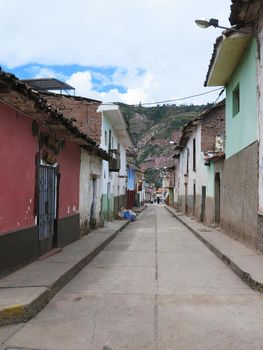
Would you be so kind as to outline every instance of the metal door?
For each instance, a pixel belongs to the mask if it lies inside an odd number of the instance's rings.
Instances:
[[[39,168],[38,180],[39,196],[38,220],[39,232],[39,255],[41,255],[52,249],[54,241],[54,224],[56,216],[56,191],[57,185],[56,168],[49,166],[42,166],[42,164]]]

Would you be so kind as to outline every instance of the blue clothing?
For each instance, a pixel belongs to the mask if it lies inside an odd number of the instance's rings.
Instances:
[[[125,211],[123,215],[124,218],[129,220],[133,222],[134,220],[135,222],[135,216],[130,214],[129,211]]]

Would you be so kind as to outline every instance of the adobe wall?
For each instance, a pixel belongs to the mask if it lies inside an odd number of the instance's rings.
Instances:
[[[89,102],[87,99],[60,95],[46,95],[45,93],[44,97],[52,106],[59,109],[63,113],[64,117],[70,119],[72,118],[76,120],[76,126],[84,133],[94,140],[98,144],[100,144],[101,134],[102,114],[96,111],[100,103],[93,102]]]
[[[215,144],[215,139],[217,135],[221,136],[222,138],[224,137],[225,123],[225,106],[223,105],[215,109],[210,113],[207,114],[203,119],[201,123],[201,151],[204,152],[202,151],[214,150]]]
[[[255,142],[235,155],[225,160],[224,165],[222,183],[222,197],[221,197],[223,205],[221,207],[221,227],[227,234],[237,239],[251,247],[256,248],[257,244],[257,231],[258,209],[258,142]]]

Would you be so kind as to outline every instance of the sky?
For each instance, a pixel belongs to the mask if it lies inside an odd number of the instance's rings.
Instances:
[[[221,34],[221,30],[212,27],[205,29],[198,28],[193,20],[200,18],[217,18],[222,26],[230,26],[228,19],[230,12],[231,0],[56,0],[0,0],[1,19],[0,24],[0,65],[3,70],[14,74],[21,79],[53,77],[69,83],[76,89],[75,94],[81,96],[97,99],[106,102],[122,102],[130,104],[149,103],[181,98],[207,92],[216,88],[207,88],[203,86],[216,37]],[[174,103],[201,104],[216,101],[219,91]]]

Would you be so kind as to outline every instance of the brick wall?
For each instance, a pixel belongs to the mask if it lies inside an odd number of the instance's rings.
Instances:
[[[214,150],[215,144],[215,137],[218,135],[224,138],[225,136],[225,107],[226,106],[222,105],[217,108],[214,109],[203,118],[201,128],[201,151],[210,151]]]
[[[98,106],[99,108],[100,103],[92,102],[78,97],[58,95],[44,95],[45,99],[54,107],[59,109],[63,114],[67,118],[74,118],[76,121],[76,125],[80,130],[91,138],[96,141],[97,144],[100,144],[101,132],[101,126],[102,120],[101,113],[97,111]]]

